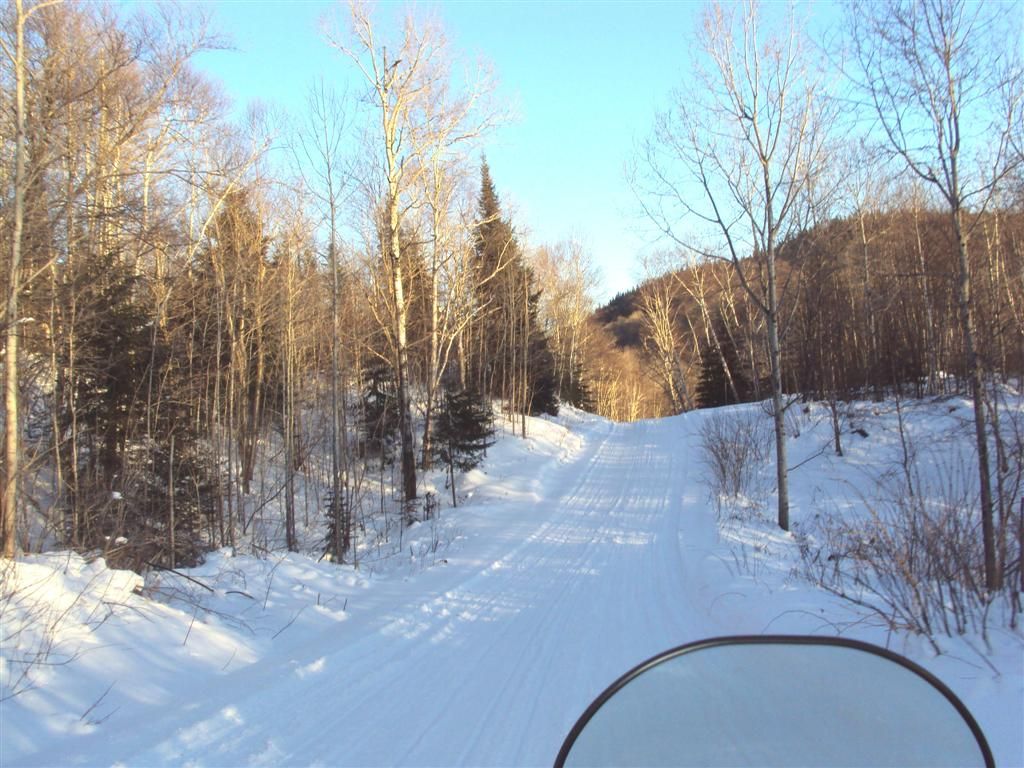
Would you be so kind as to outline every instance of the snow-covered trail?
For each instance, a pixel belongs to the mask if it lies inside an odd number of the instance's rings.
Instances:
[[[396,578],[375,583],[364,599],[353,598],[348,619],[331,630],[274,650],[258,663],[213,679],[210,690],[196,690],[178,706],[139,707],[128,727],[99,729],[75,742],[88,763],[227,765],[273,764],[374,765],[550,765],[566,732],[591,699],[628,667],[665,648],[726,630],[710,618],[707,568],[714,568],[715,521],[689,471],[696,457],[678,419],[623,425],[594,420],[583,427],[584,448],[571,463],[552,466],[535,482],[535,501],[483,504],[460,513],[468,540],[448,562],[417,575],[414,586]],[[30,764],[75,763],[75,756],[44,749],[29,758]]]
[[[888,647],[924,665],[963,698],[988,735],[999,764],[1024,765],[1024,673],[1019,630],[992,627],[992,654],[980,655],[981,637],[939,638],[944,653],[823,591],[802,577],[797,542],[757,510],[716,514],[707,496],[700,432],[714,412],[622,425],[570,410],[556,422],[534,420],[529,441],[507,436],[494,446],[484,469],[467,474],[462,487],[470,503],[402,533],[402,552],[373,561],[368,549],[362,570],[317,563],[306,555],[282,553],[266,560],[219,550],[191,573],[201,584],[183,592],[178,575],[148,582],[148,596],[134,593],[138,577],[69,552],[34,555],[19,563],[1,622],[17,642],[20,622],[29,619],[53,628],[55,645],[23,692],[0,703],[0,765],[432,765],[550,765],[573,721],[605,686],[634,664],[672,646],[715,635],[774,633],[845,635]],[[884,451],[899,445],[882,414],[843,460],[825,456],[790,477],[802,521],[865,482],[865,468],[885,468]],[[23,656],[49,640],[33,631],[10,647],[0,645],[0,679],[9,689]],[[828,419],[806,422],[794,456],[819,454],[832,437]],[[936,418],[925,434],[948,440],[948,428]],[[933,408],[949,420],[947,403]]]

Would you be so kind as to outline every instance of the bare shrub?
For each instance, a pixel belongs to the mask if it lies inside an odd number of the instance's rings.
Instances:
[[[760,495],[757,479],[759,470],[771,457],[771,440],[770,423],[756,412],[748,411],[717,412],[705,419],[700,430],[704,461],[709,470],[708,479],[710,493],[720,512],[723,500],[748,502]]]
[[[963,463],[938,463],[940,482],[924,483],[913,465],[905,476],[883,483],[878,500],[864,501],[868,514],[851,523],[834,514],[821,516],[814,545],[806,536],[800,541],[805,574],[831,592],[876,612],[891,628],[911,630],[931,638],[940,633],[950,636],[976,632],[986,636],[992,610],[1003,596],[1009,624],[1013,625],[1020,610],[1018,593],[1010,584],[1000,593],[992,594],[985,586],[984,551],[976,487],[971,469]],[[1009,535],[1002,540],[1009,550],[1008,562],[1020,563],[1020,548]]]

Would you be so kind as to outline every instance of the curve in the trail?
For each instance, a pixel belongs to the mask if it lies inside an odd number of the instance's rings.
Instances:
[[[104,736],[83,753],[126,764],[257,765],[550,765],[566,732],[591,699],[624,670],[665,648],[718,632],[707,610],[702,564],[714,545],[714,525],[687,479],[693,457],[684,417],[673,419],[619,426],[595,419],[583,428],[584,447],[575,461],[550,471],[541,483],[540,500],[480,506],[463,512],[470,537],[460,552],[417,578],[415,599],[407,584],[380,582],[372,587],[376,597],[337,629],[291,647],[288,658],[271,652],[260,663],[215,680],[216,689],[195,692],[195,699],[177,709],[139,710],[137,729]],[[44,752],[36,756],[42,763],[55,757]]]

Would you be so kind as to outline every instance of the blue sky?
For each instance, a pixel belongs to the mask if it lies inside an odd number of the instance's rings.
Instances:
[[[602,273],[602,299],[634,286],[641,274],[637,253],[650,246],[651,232],[637,211],[623,171],[635,141],[648,133],[655,113],[684,74],[689,57],[686,46],[700,7],[696,2],[449,2],[435,5],[453,48],[474,61],[479,54],[491,61],[500,84],[498,97],[516,104],[519,119],[496,132],[487,143],[486,152],[499,193],[532,246],[576,236],[584,244]],[[345,13],[345,5],[327,2],[224,1],[207,3],[216,29],[232,40],[234,50],[204,54],[200,67],[223,82],[226,93],[242,108],[254,99],[292,111],[300,110],[308,86],[319,76],[342,85],[352,77],[352,67],[325,44],[318,31],[318,19],[325,13]],[[397,19],[402,6],[385,2],[376,9],[381,25]]]

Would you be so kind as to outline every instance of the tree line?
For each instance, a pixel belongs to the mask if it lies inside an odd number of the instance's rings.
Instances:
[[[407,14],[393,27],[381,26],[359,2],[328,18],[322,38],[360,83],[346,96],[312,83],[304,113],[287,122],[254,107],[242,121],[195,65],[197,55],[223,45],[199,10],[161,5],[131,13],[98,4],[10,0],[0,21],[0,81],[8,108],[0,114],[4,407],[2,549],[5,556],[44,540],[123,557],[129,564],[189,562],[204,548],[250,542],[264,509],[281,507],[283,529],[262,545],[298,548],[311,514],[323,523],[325,555],[351,559],[367,508],[395,506],[406,523],[429,514],[421,479],[436,461],[463,466],[451,425],[471,436],[466,451],[484,450],[489,405],[495,401],[522,435],[530,415],[571,403],[625,421],[749,399],[770,400],[775,432],[779,524],[788,527],[785,413],[798,394],[836,402],[893,391],[966,392],[973,397],[989,584],[998,585],[994,562],[1006,500],[993,493],[988,453],[998,415],[993,385],[1021,375],[1024,338],[1021,233],[1024,180],[1019,24],[1005,6],[946,0],[898,0],[846,11],[842,39],[827,49],[812,37],[799,8],[765,9],[752,2],[708,5],[693,38],[693,72],[640,146],[629,176],[639,204],[670,246],[650,262],[651,279],[594,313],[590,295],[596,277],[584,250],[573,242],[530,248],[503,206],[482,149],[504,116],[487,69],[455,74],[458,59],[437,22]]]
[[[395,506],[405,524],[430,514],[434,503],[423,498],[422,473],[443,461],[452,479],[489,445],[492,401],[526,434],[526,414],[555,413],[561,400],[582,400],[580,347],[589,307],[587,257],[572,243],[541,248],[534,259],[504,209],[481,151],[491,129],[502,120],[487,70],[470,79],[452,74],[458,59],[437,23],[407,14],[383,34],[364,4],[340,10],[325,23],[324,40],[363,81],[357,93],[340,97],[327,83],[312,84],[304,114],[286,122],[255,108],[238,121],[215,84],[197,71],[196,56],[224,45],[198,9],[159,4],[133,13],[100,4],[13,0],[2,13],[0,77],[6,108],[0,117],[0,236],[4,244],[4,435],[2,553],[7,556],[45,543],[98,552],[129,566],[190,564],[211,546],[299,547],[303,530],[327,531],[317,546],[333,560],[353,559],[367,509]],[[281,510],[281,531],[257,533],[267,507]]]
[[[785,391],[811,400],[872,399],[896,392],[915,397],[964,393],[968,389],[957,303],[952,229],[944,212],[924,206],[913,188],[881,201],[885,207],[830,221],[780,246],[778,267],[789,298],[784,350]],[[663,417],[688,410],[765,399],[770,389],[763,325],[730,264],[712,261],[667,268],[595,311],[591,334],[607,346],[594,355],[623,360],[617,367],[633,374],[632,394],[597,400],[597,408],[620,420]],[[1024,372],[1024,357],[1021,271],[1024,266],[1024,210],[1014,207],[988,212],[976,222],[980,255],[975,281],[979,351],[990,381],[1013,381]],[[757,266],[752,260],[742,265],[753,277]]]

